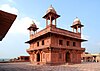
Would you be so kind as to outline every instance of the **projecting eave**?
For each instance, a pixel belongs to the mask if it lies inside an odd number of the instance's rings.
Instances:
[[[49,13],[50,14],[53,14],[55,17],[56,18],[60,17],[60,15],[52,13],[53,12],[50,12],[48,13],[41,18],[46,18],[44,19],[48,18]]]
[[[81,43],[82,42],[88,41],[89,40],[81,39]]]
[[[84,39],[72,37],[66,36],[67,37],[78,40],[82,42],[89,41]],[[35,38],[25,42],[25,43],[29,43],[29,44],[33,42],[34,40],[38,38],[37,36],[37,38]],[[46,33],[38,37],[44,37],[43,36],[49,33],[60,35],[62,34],[52,33],[54,32],[49,32],[47,33]],[[63,36],[65,36],[64,34]]]
[[[31,40],[27,41],[24,43],[29,43],[33,41]]]
[[[84,25],[80,24],[74,24],[76,25],[72,25],[71,28],[78,26],[80,27],[84,27]]]
[[[1,10],[0,11],[0,41],[2,41],[2,40],[5,36],[13,23],[17,16],[17,15],[6,12],[5,12]]]

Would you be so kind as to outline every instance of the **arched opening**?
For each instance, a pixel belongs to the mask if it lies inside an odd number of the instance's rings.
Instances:
[[[37,62],[41,61],[40,60],[40,55],[41,54],[37,53]]]
[[[66,52],[66,62],[70,62],[70,53],[68,52]]]

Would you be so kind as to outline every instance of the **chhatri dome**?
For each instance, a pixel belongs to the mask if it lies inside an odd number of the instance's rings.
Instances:
[[[77,17],[76,17],[73,22],[73,25],[80,24],[81,24],[81,22],[79,18]]]
[[[51,4],[50,6],[47,10],[46,14],[50,12],[54,13],[55,15],[56,13],[56,12],[54,8],[53,8]]]
[[[36,24],[35,24],[33,20],[31,25],[33,28],[37,28]]]
[[[79,21],[81,20],[77,17],[74,19],[74,22]]]

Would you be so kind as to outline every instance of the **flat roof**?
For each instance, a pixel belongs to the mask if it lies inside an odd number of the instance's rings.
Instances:
[[[17,15],[13,14],[0,10],[0,41],[2,41],[2,40],[5,36],[9,30],[15,19],[16,19]]]

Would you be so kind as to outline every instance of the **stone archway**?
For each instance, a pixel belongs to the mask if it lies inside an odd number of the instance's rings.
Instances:
[[[40,53],[37,53],[37,62],[40,62]]]
[[[70,62],[70,53],[68,52],[66,52],[66,62]]]

